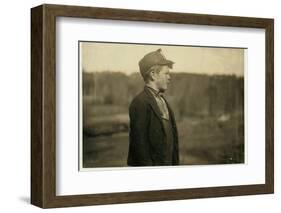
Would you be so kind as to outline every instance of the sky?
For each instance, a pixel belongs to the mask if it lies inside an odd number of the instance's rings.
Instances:
[[[161,45],[135,44],[113,43],[82,42],[80,43],[81,63],[83,70],[87,72],[112,71],[120,71],[129,74],[139,71],[138,63],[145,54],[161,48],[163,54],[166,58],[175,62],[175,63],[171,72],[184,72],[200,74],[210,74],[208,75],[216,74],[231,75],[244,76],[244,49],[232,48],[201,47],[197,46],[183,46]]]

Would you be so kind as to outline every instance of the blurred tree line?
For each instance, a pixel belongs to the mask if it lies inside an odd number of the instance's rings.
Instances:
[[[171,76],[172,82],[165,95],[169,101],[178,119],[188,116],[219,116],[227,114],[243,114],[244,110],[244,78],[233,75],[210,75],[202,74],[180,73],[171,72]],[[127,75],[121,72],[115,72],[106,71],[102,72],[92,72],[94,73],[83,72],[83,104],[88,106],[109,105],[128,107],[132,99],[143,90],[144,84],[142,77],[139,73],[134,73],[130,75]]]

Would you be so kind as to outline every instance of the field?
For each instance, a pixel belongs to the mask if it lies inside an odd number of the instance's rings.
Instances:
[[[171,104],[175,113],[179,136],[180,165],[194,165],[244,163],[244,134],[243,79],[232,76],[205,76],[184,75],[180,76],[174,76],[174,79],[178,77],[178,83],[173,85],[166,97]],[[106,78],[101,74],[94,76],[87,77],[83,92],[83,165],[85,168],[106,167],[120,167],[127,166],[127,160],[129,137],[129,127],[128,106],[133,97],[142,90],[141,80],[133,76],[128,77],[118,74],[118,80],[127,82],[118,87],[112,83],[116,77],[111,73],[106,73]],[[98,77],[100,85],[94,84]],[[93,89],[90,85],[96,85]],[[130,81],[139,82],[134,84]],[[200,87],[197,86],[200,80]],[[177,91],[185,91],[181,93]]]
[[[244,160],[244,152],[243,133],[234,131],[235,129],[236,122],[240,122],[236,116],[226,121],[220,121],[209,118],[209,119],[198,118],[188,119],[184,119],[182,122],[178,123],[180,152],[180,164],[185,165],[221,164],[226,163],[242,163]],[[128,132],[122,132],[120,133],[104,136],[93,137],[85,135],[84,138],[84,167],[90,168],[93,167],[105,167],[126,166],[126,163],[128,151]],[[241,122],[240,131],[244,130]]]

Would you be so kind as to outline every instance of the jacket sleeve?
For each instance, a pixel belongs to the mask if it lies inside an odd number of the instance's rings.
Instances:
[[[150,153],[150,147],[148,138],[149,130],[149,126],[150,114],[149,107],[146,102],[140,101],[136,101],[131,104],[131,105],[129,109],[130,123],[130,142],[129,155],[128,165],[130,160],[133,166],[148,166],[153,165],[153,164]]]

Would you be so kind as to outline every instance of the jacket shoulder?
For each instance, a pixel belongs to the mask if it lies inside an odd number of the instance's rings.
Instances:
[[[130,107],[130,108],[135,107],[142,107],[146,105],[147,105],[148,101],[147,103],[147,95],[144,90],[143,92],[142,90],[142,92],[135,96],[131,102]]]

